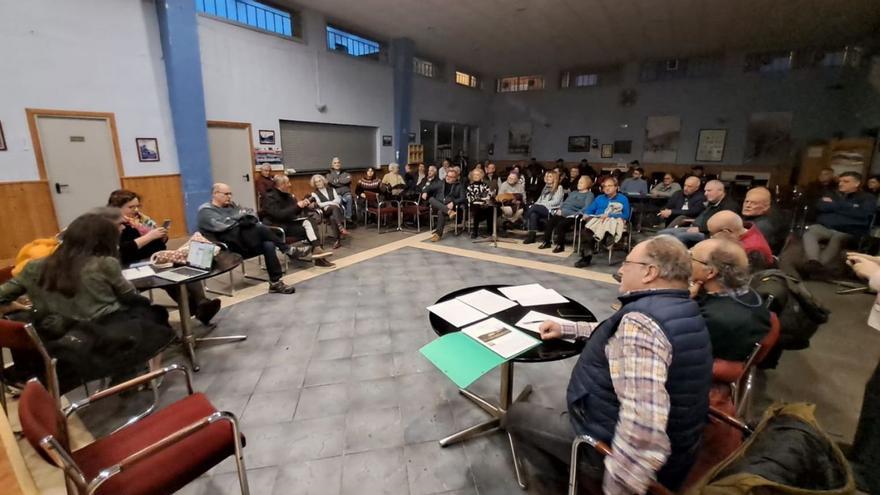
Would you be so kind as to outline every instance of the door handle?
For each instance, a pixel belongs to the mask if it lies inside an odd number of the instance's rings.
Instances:
[[[53,185],[55,186],[56,193],[60,194],[62,193],[62,189],[65,188],[69,187],[69,184],[61,184],[57,182]]]
[[[247,173],[242,176],[245,180],[246,182],[250,182],[250,180],[249,173]]]

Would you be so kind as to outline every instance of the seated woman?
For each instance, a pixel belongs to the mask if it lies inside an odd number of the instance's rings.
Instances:
[[[167,230],[160,226],[148,216],[140,211],[140,198],[137,193],[127,190],[116,190],[111,193],[107,205],[112,208],[104,209],[104,213],[113,214],[108,216],[108,220],[122,225],[119,240],[119,250],[120,260],[123,266],[150,259],[153,254],[167,249]],[[194,317],[207,326],[213,317],[218,313],[221,307],[221,299],[207,299],[201,282],[193,282],[186,285],[189,298],[189,307],[193,309]],[[165,290],[171,298],[178,302],[179,292],[174,286]]]
[[[283,229],[286,237],[304,242],[307,246],[300,246],[301,259],[311,258],[315,265],[326,267],[335,266],[324,258],[332,255],[332,252],[326,252],[320,247],[315,220],[309,215],[316,207],[309,199],[298,200],[290,191],[290,179],[285,175],[276,175],[274,179],[274,187],[270,189],[262,196],[261,203],[262,221],[270,225],[279,227]]]
[[[588,176],[581,176],[576,183],[576,190],[571,192],[563,202],[561,207],[549,218],[545,226],[543,242],[538,249],[546,249],[551,247],[551,242],[555,237],[556,245],[552,252],[557,253],[564,251],[565,236],[575,223],[578,214],[593,201],[594,195],[590,190],[592,186],[592,178]]]
[[[164,308],[151,305],[122,274],[119,258],[119,235],[122,227],[97,214],[85,214],[74,220],[65,230],[63,242],[55,252],[47,257],[29,262],[20,274],[0,286],[0,305],[7,304],[26,293],[33,304],[33,321],[50,354],[58,360],[59,379],[62,392],[88,381],[109,376],[120,376],[137,370],[149,360],[157,356],[174,339],[174,333],[168,323],[168,313]]]
[[[337,196],[332,188],[328,188],[326,181],[323,176],[319,174],[312,175],[310,182],[314,190],[311,196],[315,201],[318,207],[324,214],[324,218],[327,219],[334,230],[336,241],[332,247],[337,250],[341,245],[341,238],[349,234],[344,225],[344,214],[341,203],[341,198]]]
[[[518,168],[514,167],[508,174],[505,180],[499,184],[498,193],[495,200],[502,205],[500,209],[503,221],[501,227],[501,231],[505,230],[521,220],[523,212],[523,204],[525,193],[524,184],[520,177]]]
[[[580,268],[590,266],[595,246],[597,241],[610,242],[618,242],[625,231],[625,224],[630,216],[630,209],[628,200],[625,195],[618,193],[618,180],[612,177],[608,177],[603,180],[602,187],[603,195],[596,197],[594,201],[581,211],[587,218],[582,236],[581,258],[574,265]]]
[[[537,231],[549,218],[553,212],[561,206],[564,196],[564,192],[560,184],[560,179],[559,174],[553,171],[545,172],[544,179],[545,185],[535,203],[528,207],[525,213],[526,225],[528,229],[528,234],[524,244],[530,244],[536,242]]]
[[[487,206],[491,199],[492,193],[490,188],[483,180],[483,172],[481,168],[474,168],[469,175],[469,184],[466,189],[465,193],[472,221],[472,225],[471,238],[474,239],[478,237],[479,224],[486,220],[488,232],[489,228],[489,220],[494,211],[494,206]]]
[[[404,190],[406,189],[406,183],[399,173],[399,165],[393,162],[388,165],[388,171],[382,179],[380,188],[386,199],[400,199]]]

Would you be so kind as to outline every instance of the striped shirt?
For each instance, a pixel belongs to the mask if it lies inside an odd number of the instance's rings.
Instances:
[[[666,429],[670,408],[670,400],[666,388],[667,373],[672,359],[672,347],[658,323],[644,313],[630,312],[621,319],[616,332],[607,342],[605,352],[609,365],[610,376],[620,404],[619,416],[611,446],[613,454],[605,459],[605,476],[603,482],[603,493],[608,494],[644,494],[672,452]],[[579,321],[576,325],[562,324],[563,338],[589,338],[597,324]]]

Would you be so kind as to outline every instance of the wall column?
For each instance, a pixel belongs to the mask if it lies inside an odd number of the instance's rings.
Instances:
[[[188,230],[192,233],[197,227],[197,213],[199,205],[211,199],[212,175],[207,130],[205,103],[195,2],[191,0],[157,0],[156,4],[166,77],[181,178]]]
[[[408,136],[411,131],[411,114],[413,86],[413,68],[414,44],[413,40],[406,38],[399,38],[391,40],[390,51],[393,70],[393,82],[394,124],[393,145],[398,154],[396,161],[401,164],[401,168],[407,162],[408,146]]]

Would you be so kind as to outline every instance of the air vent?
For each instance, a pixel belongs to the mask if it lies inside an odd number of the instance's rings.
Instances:
[[[677,59],[669,59],[667,60],[666,61],[666,70],[671,72],[672,71],[677,71],[679,68],[679,60]]]

